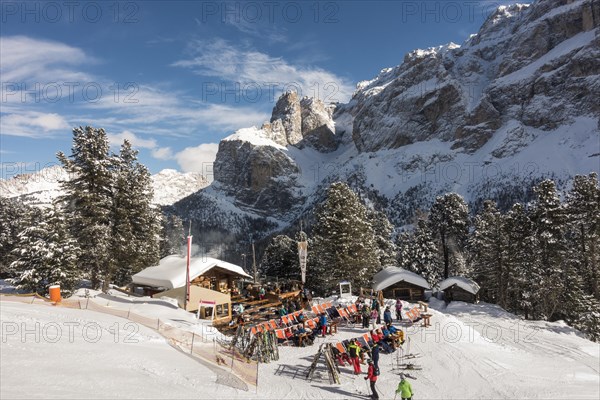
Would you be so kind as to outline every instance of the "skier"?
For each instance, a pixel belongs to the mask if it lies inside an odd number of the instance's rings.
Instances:
[[[379,355],[379,350],[380,350],[378,342],[375,342],[371,347],[371,358],[376,369],[378,369]]]
[[[259,291],[259,300],[264,300],[266,292],[264,288],[265,287],[261,287]]]
[[[396,317],[398,321],[402,321],[402,307],[403,309],[402,301],[398,298],[396,301]]]
[[[389,306],[387,306],[384,312],[384,322],[388,327],[392,325],[393,320],[392,319],[392,315]]]
[[[359,361],[359,358],[361,350],[359,346],[357,345],[356,340],[357,339],[353,338],[348,346],[348,351],[350,358],[352,364],[354,368],[354,374],[357,375],[361,373],[361,369]]]
[[[396,391],[396,394],[400,394],[402,399],[403,400],[412,400],[413,393],[412,388],[405,375],[401,373],[401,380]]]
[[[325,337],[327,332],[327,318],[325,313],[322,313],[319,320],[322,331],[322,337]]]
[[[377,380],[377,377],[379,373],[378,369],[374,365],[373,360],[369,359],[368,362],[369,366],[368,368],[367,377],[363,378],[366,380],[369,379],[372,393],[371,398],[374,399],[379,399],[378,393],[377,392],[375,388],[375,384]]]

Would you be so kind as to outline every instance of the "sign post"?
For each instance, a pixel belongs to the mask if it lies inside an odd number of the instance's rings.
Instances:
[[[305,232],[301,231],[300,236],[301,241],[298,242],[298,248],[299,260],[301,272],[301,277],[302,285],[304,285],[306,280],[307,259],[308,247],[308,243]]]
[[[187,253],[186,276],[186,288],[185,293],[184,310],[188,311],[187,310],[187,306],[190,299],[190,273],[191,251],[192,244],[191,225],[191,220],[190,222],[189,230],[187,238]]]

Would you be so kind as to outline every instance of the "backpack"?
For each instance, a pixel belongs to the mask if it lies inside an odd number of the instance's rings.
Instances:
[[[375,367],[374,370],[374,376],[378,376],[380,375],[380,371],[379,367]]]

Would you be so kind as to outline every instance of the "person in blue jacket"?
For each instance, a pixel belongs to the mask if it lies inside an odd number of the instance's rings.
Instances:
[[[384,312],[384,322],[388,327],[391,326],[393,321],[391,311],[389,306],[387,306]]]
[[[322,337],[325,337],[327,332],[327,318],[325,313],[322,313],[319,320],[322,331]]]

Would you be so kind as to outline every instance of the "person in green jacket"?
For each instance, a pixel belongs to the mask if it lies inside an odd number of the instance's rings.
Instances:
[[[402,400],[412,400],[413,393],[412,388],[409,382],[404,374],[401,374],[401,380],[396,391],[396,394],[400,393]]]

